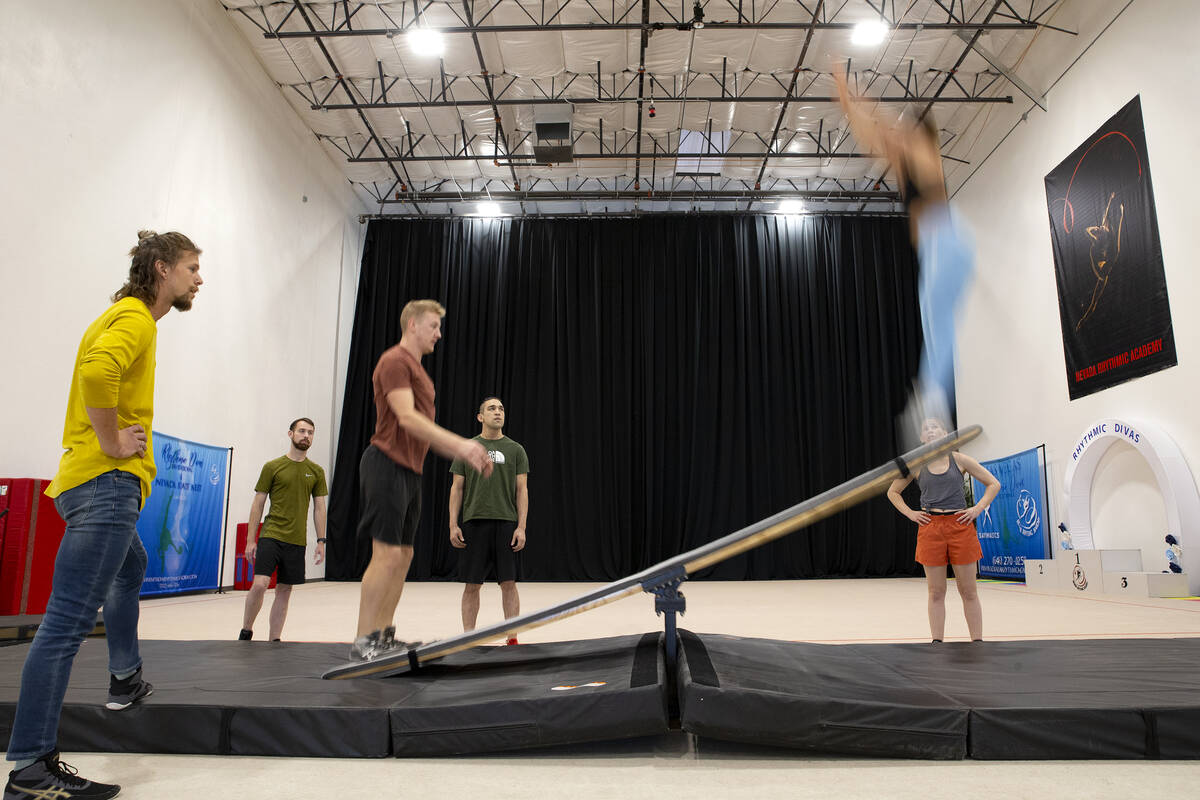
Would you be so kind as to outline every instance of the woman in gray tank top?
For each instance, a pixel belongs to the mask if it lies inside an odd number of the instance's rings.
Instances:
[[[941,642],[944,637],[947,582],[947,565],[952,563],[971,641],[982,641],[982,611],[976,584],[977,561],[982,556],[974,521],[999,493],[1000,482],[974,458],[956,451],[929,462],[918,475],[894,480],[887,493],[888,498],[903,515],[919,525],[916,560],[923,565],[928,586],[928,615],[932,642]],[[984,495],[974,506],[966,507],[963,472],[980,481],[985,487]],[[921,429],[921,441],[927,443],[945,437],[948,431],[939,419],[925,419]],[[915,477],[921,488],[921,510],[913,510],[900,495]]]

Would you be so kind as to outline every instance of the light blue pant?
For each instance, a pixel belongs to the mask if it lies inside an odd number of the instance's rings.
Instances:
[[[135,527],[141,508],[140,478],[130,473],[113,470],[65,492],[55,499],[55,506],[67,525],[55,564],[52,593],[23,667],[20,694],[8,750],[8,761],[31,760],[56,750],[59,720],[72,665],[80,645],[95,626],[97,610],[103,606],[110,671],[119,677],[129,676],[141,666],[137,636],[139,597],[148,559]]]
[[[955,316],[965,290],[974,274],[975,260],[973,237],[947,205],[927,208],[918,219],[919,296],[924,340],[917,388],[925,395],[926,407],[949,410],[949,399],[954,396]]]

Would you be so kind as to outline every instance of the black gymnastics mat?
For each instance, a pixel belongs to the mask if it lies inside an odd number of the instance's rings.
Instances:
[[[825,645],[695,634],[682,630],[678,677],[681,726],[690,733],[716,739],[874,757],[1014,760],[1200,758],[1200,639],[1105,640],[915,644]]]
[[[668,731],[666,673],[659,633],[584,641],[474,648],[401,678],[322,681],[321,672],[348,651],[348,644],[146,640],[140,643],[146,678],[155,685],[154,695],[122,712],[107,711],[107,653],[104,641],[86,640],[75,663],[60,725],[59,746],[66,751],[175,753],[323,757],[431,756],[489,752],[660,734]],[[0,734],[6,742],[11,728],[27,646],[0,649]]]

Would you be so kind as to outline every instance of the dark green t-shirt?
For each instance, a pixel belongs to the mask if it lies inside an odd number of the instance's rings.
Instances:
[[[517,522],[518,518],[516,506],[516,476],[529,473],[527,454],[520,444],[505,436],[493,440],[477,436],[473,439],[484,446],[493,462],[492,476],[486,478],[468,468],[459,459],[453,462],[450,469],[451,473],[464,476],[463,503],[459,521],[464,522],[476,519],[493,519]]]
[[[308,459],[297,463],[285,455],[264,464],[254,491],[268,493],[270,500],[269,512],[259,535],[276,539],[288,543],[305,546],[307,542],[307,517],[310,497],[320,497],[328,494],[324,469]]]

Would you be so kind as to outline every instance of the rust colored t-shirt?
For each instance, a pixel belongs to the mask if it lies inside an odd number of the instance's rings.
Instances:
[[[429,443],[410,434],[401,426],[387,401],[387,395],[393,391],[407,388],[412,390],[415,410],[433,421],[435,414],[435,389],[432,381],[420,363],[409,351],[397,344],[384,352],[379,359],[372,378],[376,411],[376,427],[370,442],[399,465],[421,475],[424,461],[429,449]]]

